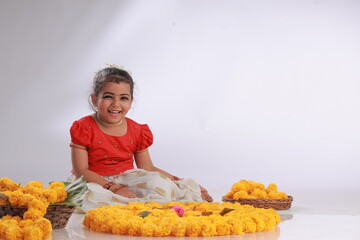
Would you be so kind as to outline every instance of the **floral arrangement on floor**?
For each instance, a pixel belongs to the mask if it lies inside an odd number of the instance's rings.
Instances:
[[[232,185],[231,191],[227,193],[224,197],[236,200],[241,199],[288,199],[288,195],[283,192],[279,192],[278,189],[277,185],[273,183],[269,184],[266,188],[264,184],[256,182],[249,180],[240,180],[240,181]]]
[[[84,189],[78,189],[79,183],[83,186],[85,181],[81,178],[77,183],[66,186],[64,182],[56,181],[51,183],[45,188],[43,184],[39,181],[33,181],[29,182],[24,186],[5,177],[0,179],[0,193],[6,196],[12,207],[13,206],[25,207],[27,208],[22,217],[18,216],[0,215],[0,238],[8,240],[16,240],[20,239],[25,240],[39,240],[47,238],[51,236],[52,229],[52,225],[50,221],[44,217],[50,204],[58,203],[69,204],[77,204],[76,201],[71,201],[84,192]],[[0,205],[7,205],[8,203],[4,199],[0,198]],[[72,188],[72,192],[68,190]]]
[[[202,237],[228,235],[235,235],[271,230],[280,222],[280,216],[274,209],[263,209],[237,203],[230,203],[226,202],[222,203],[192,202],[186,204],[177,202],[171,202],[163,205],[153,202],[150,203],[130,203],[127,205],[106,206],[88,211],[85,216],[83,223],[88,228],[93,231],[124,235],[154,237],[162,237],[166,236],[179,237]]]

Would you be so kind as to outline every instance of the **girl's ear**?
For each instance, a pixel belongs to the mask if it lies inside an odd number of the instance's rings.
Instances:
[[[91,94],[90,97],[91,95],[91,102],[94,107],[97,107],[97,97],[95,95]]]

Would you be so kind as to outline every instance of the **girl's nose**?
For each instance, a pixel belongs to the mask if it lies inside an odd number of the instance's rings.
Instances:
[[[113,102],[113,105],[117,107],[121,106],[121,102],[120,99],[115,98]]]

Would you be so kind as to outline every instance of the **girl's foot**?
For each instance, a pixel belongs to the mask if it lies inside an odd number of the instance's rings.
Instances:
[[[201,196],[204,201],[209,202],[213,202],[213,199],[206,190],[201,190]]]

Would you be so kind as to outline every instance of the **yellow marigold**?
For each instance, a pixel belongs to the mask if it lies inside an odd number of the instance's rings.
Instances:
[[[199,220],[199,224],[201,227],[200,236],[203,237],[208,237],[213,236],[217,234],[217,228],[216,224],[205,217],[201,217]]]
[[[147,207],[151,209],[157,208],[161,208],[164,206],[156,202],[149,202],[148,204],[147,202]]]
[[[36,220],[43,217],[44,215],[45,214],[41,211],[37,209],[29,209],[24,213],[23,218],[24,219],[30,219],[35,221]]]
[[[255,188],[262,189],[260,190],[265,190],[265,188],[264,184],[257,182],[255,184]]]
[[[244,232],[254,232],[269,228],[274,228],[278,222],[280,218],[276,211],[268,209],[261,209],[246,205],[242,205],[235,203],[223,202],[225,203],[192,203],[184,204],[176,203],[166,204],[153,208],[155,204],[133,203],[126,205],[107,206],[88,211],[85,216],[83,223],[88,228],[93,231],[100,231],[124,235],[161,237],[170,236],[203,236],[201,237],[219,235],[240,234]],[[187,212],[181,217],[176,214],[171,208],[175,206],[181,206]],[[224,213],[224,208],[228,208],[232,210]],[[150,214],[144,216],[144,211]],[[196,211],[196,215],[190,213]],[[158,211],[163,211],[163,214]],[[204,212],[198,211],[203,210]]]
[[[183,216],[183,217],[198,216],[202,214],[202,212],[200,211],[185,211],[184,215]]]
[[[33,195],[29,194],[23,194],[19,197],[18,204],[20,206],[28,206],[29,203],[35,199],[36,199]]]
[[[7,240],[17,240],[22,239],[22,231],[23,231],[19,226],[15,225],[9,225],[6,229],[5,233],[5,237],[3,237]]]
[[[17,191],[11,192],[8,196],[9,200],[11,204],[11,205],[16,206],[27,206],[25,205],[20,205],[22,197],[23,197],[24,193],[20,190],[15,190]]]
[[[270,199],[281,199],[281,198],[278,192],[272,192],[274,191],[268,193],[269,200]]]
[[[215,223],[213,224],[216,224],[216,229],[217,235],[223,236],[224,235],[229,235],[230,233],[230,229],[231,231],[230,227],[225,218],[221,219],[219,218],[213,222]]]
[[[276,184],[274,183],[272,183],[268,185],[267,189],[266,189],[268,193],[273,192],[277,192],[278,190],[278,188]]]
[[[151,213],[153,217],[160,217],[160,218],[162,217],[166,214],[164,210],[162,209],[156,209],[158,208],[151,210]]]
[[[288,199],[288,198],[287,194],[283,192],[279,192],[279,195],[281,199]]]
[[[5,178],[0,178],[0,192],[7,191],[13,191],[17,190],[20,186],[21,185],[17,183],[8,178],[4,177]]]
[[[199,220],[193,217],[188,217],[186,225],[186,236],[189,237],[196,237],[200,235],[201,233],[202,226],[201,226],[196,222]]]
[[[259,188],[257,188],[253,190],[251,194],[253,196],[254,196],[259,199],[264,199],[268,198],[267,193],[266,191]]]
[[[51,236],[52,228],[51,222],[48,219],[44,218],[40,218],[34,222],[34,226],[40,228],[43,234],[43,238],[47,238]]]
[[[233,185],[231,189],[232,192],[235,193],[239,191],[248,191],[248,186],[243,182],[238,182],[234,184]]]
[[[111,231],[113,234],[120,235],[127,235],[128,233],[128,223],[127,219],[121,218],[116,221],[115,221],[111,227]]]
[[[25,189],[35,188],[44,189],[44,187],[42,183],[43,182],[37,181],[31,181],[27,183],[24,188]]]
[[[30,219],[26,219],[28,220],[23,220],[19,221],[18,226],[23,229],[24,228],[30,226],[34,224],[34,221]]]
[[[171,235],[176,237],[180,237],[185,236],[186,230],[186,220],[183,219],[185,218],[177,218],[175,223],[171,226]]]
[[[232,191],[229,192],[224,195],[224,197],[232,199],[234,194]]]
[[[264,220],[261,216],[253,215],[255,216],[252,216],[253,221],[256,223],[256,231],[259,232],[264,230],[266,225],[265,221]]]
[[[173,221],[173,219],[178,217],[179,216],[172,215],[172,217],[170,217],[169,215],[162,219],[157,223],[153,233],[154,238],[155,237],[162,237],[170,235],[172,229],[171,226],[175,221]]]
[[[144,223],[139,226],[140,230],[140,236],[150,237],[153,236],[154,231],[156,227],[156,224],[155,224],[151,222],[146,222]]]
[[[128,227],[129,227],[128,231],[128,235],[133,236],[141,236],[141,234],[139,226],[141,226],[142,223],[143,225],[143,219],[140,217],[134,217],[129,220],[129,224]]]
[[[57,202],[58,196],[57,191],[53,189],[45,189],[43,192],[43,196],[50,204],[55,203]]]
[[[255,222],[253,220],[249,215],[250,214],[245,214],[239,219],[243,222],[244,232],[247,233],[251,233],[256,232],[257,228],[257,226]]]
[[[239,235],[243,233],[244,233],[244,229],[243,224],[239,219],[239,218],[235,217],[237,218],[229,218],[227,221],[230,227],[230,234],[233,235]]]
[[[55,181],[51,183],[50,184],[48,188],[52,189],[59,188],[65,188],[65,184],[63,182],[57,181]]]
[[[43,233],[40,227],[36,226],[28,226],[23,229],[23,239],[26,240],[42,240],[43,238]]]
[[[37,184],[37,182],[33,182],[33,184],[28,185],[28,184],[24,187],[23,192],[27,194],[30,194],[37,198],[39,198],[43,197],[43,193],[44,189],[39,187]]]
[[[248,198],[248,193],[245,191],[241,191],[243,190],[236,192],[233,197],[233,199],[237,200],[240,199]]]
[[[10,215],[6,215],[1,218],[0,219],[0,220],[5,221],[14,219],[12,218],[14,217]]]
[[[34,199],[29,203],[28,208],[29,209],[35,209],[41,211],[43,214],[43,216],[46,212],[48,207],[48,203],[45,203],[45,202],[38,199]]]

